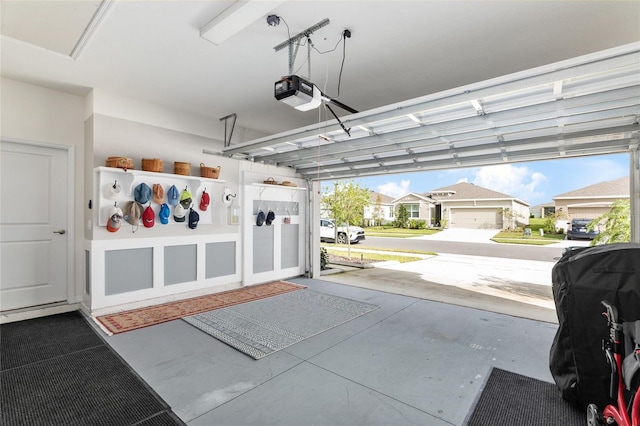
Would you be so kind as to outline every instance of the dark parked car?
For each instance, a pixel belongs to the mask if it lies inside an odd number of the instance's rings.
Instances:
[[[567,240],[578,239],[587,239],[592,240],[599,234],[599,230],[596,228],[590,231],[588,230],[588,226],[592,219],[573,219],[570,224],[569,228],[567,232]]]

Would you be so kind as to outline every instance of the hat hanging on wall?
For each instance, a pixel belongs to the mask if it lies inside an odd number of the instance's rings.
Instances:
[[[146,204],[150,200],[152,195],[152,191],[150,187],[145,183],[140,183],[142,184],[137,185],[134,191],[134,197],[135,201],[141,204]]]
[[[202,195],[201,194],[200,209],[202,211],[206,211],[210,203],[210,197],[208,193],[207,194],[206,189],[204,189]]]
[[[262,226],[264,223],[265,219],[265,215],[263,211],[261,210],[260,210],[257,215],[256,224],[258,226]]]
[[[192,199],[190,191],[186,187],[182,192],[180,198],[180,204],[181,204],[183,208],[187,209],[191,207],[192,203]]]
[[[123,217],[125,221],[133,226],[132,232],[136,231],[143,212],[143,206],[135,201],[129,201],[125,206],[123,213]]]
[[[271,210],[270,209],[266,216],[266,220],[265,221],[266,225],[270,226],[275,218],[275,213]]]
[[[167,194],[167,201],[170,205],[174,205],[174,206],[178,204],[180,200],[180,194],[178,190],[175,185],[172,185],[168,191]]]
[[[197,226],[199,221],[199,214],[192,208],[190,209],[188,227],[191,229],[196,229]]]
[[[120,184],[118,184],[117,180],[112,184],[110,183],[104,186],[104,193],[105,197],[111,200],[115,199],[121,194],[122,190],[122,188]]]
[[[164,189],[162,185],[157,183],[153,185],[153,199],[155,203],[160,204],[164,203],[165,194],[164,193]]]
[[[165,203],[163,203],[160,209],[159,214],[160,223],[163,224],[168,224],[170,215],[170,210],[169,206]]]
[[[181,204],[178,204],[174,209],[174,221],[177,222],[185,222],[185,211]]]
[[[142,216],[142,220],[144,227],[149,228],[154,226],[155,222],[155,213],[151,206],[147,206]]]
[[[122,217],[123,219],[123,214],[122,210],[118,207],[116,203],[114,203],[114,206],[109,209],[109,215],[107,221],[107,230],[110,232],[116,232],[120,229],[121,223]]]

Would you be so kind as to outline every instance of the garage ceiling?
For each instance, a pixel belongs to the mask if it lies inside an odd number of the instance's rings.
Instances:
[[[638,42],[640,38],[640,1],[323,1],[297,0],[266,2],[272,9],[217,46],[199,36],[201,28],[234,5],[235,1],[26,1],[2,0],[1,76],[83,96],[96,89],[181,112],[186,111],[211,123],[205,135],[219,139],[218,146],[202,147],[210,151],[291,167],[309,179],[326,179],[396,172],[437,169],[623,151],[637,143],[638,109]],[[335,109],[351,134],[349,138],[323,108],[303,113],[273,99],[273,83],[289,71],[287,49],[276,52],[274,47],[325,18],[331,22],[310,36],[315,49],[307,56],[308,39],[303,40],[294,65],[295,72],[310,79],[328,95],[361,112],[354,115]],[[237,113],[237,127],[229,147],[223,149],[224,125],[219,118]],[[274,28],[265,23],[268,12],[281,16],[284,22]],[[343,46],[340,42],[344,28],[353,33]],[[81,52],[69,53],[69,47],[80,43]],[[65,41],[59,45],[46,45],[47,40]],[[265,136],[249,142],[247,135]]]
[[[343,118],[342,123],[348,133],[334,120],[227,148],[222,151],[227,155],[245,156],[253,161],[292,167],[308,179],[320,180],[346,178],[397,172],[420,171],[478,166],[503,162],[519,162],[578,156],[627,152],[638,145],[640,113],[640,42],[625,46],[399,103]]]

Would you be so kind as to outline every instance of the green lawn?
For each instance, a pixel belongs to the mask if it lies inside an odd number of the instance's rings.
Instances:
[[[552,244],[565,239],[565,234],[553,234],[543,233],[542,237],[539,230],[544,228],[544,223],[545,219],[541,218],[529,218],[529,224],[525,227],[531,229],[531,235],[524,235],[524,231],[516,232],[511,232],[503,231],[498,233],[491,238],[492,241],[503,243],[516,244],[543,245]]]

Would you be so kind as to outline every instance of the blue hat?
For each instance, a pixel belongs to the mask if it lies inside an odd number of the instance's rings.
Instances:
[[[178,204],[180,200],[180,194],[178,190],[175,185],[172,185],[168,191],[167,194],[167,200],[170,205],[174,205],[174,206]]]
[[[135,187],[134,196],[135,201],[141,204],[145,204],[150,201],[152,194],[152,190],[146,183],[142,183]]]
[[[159,213],[159,217],[161,224],[168,224],[170,215],[170,210],[169,206],[165,203],[164,202],[161,206]]]

